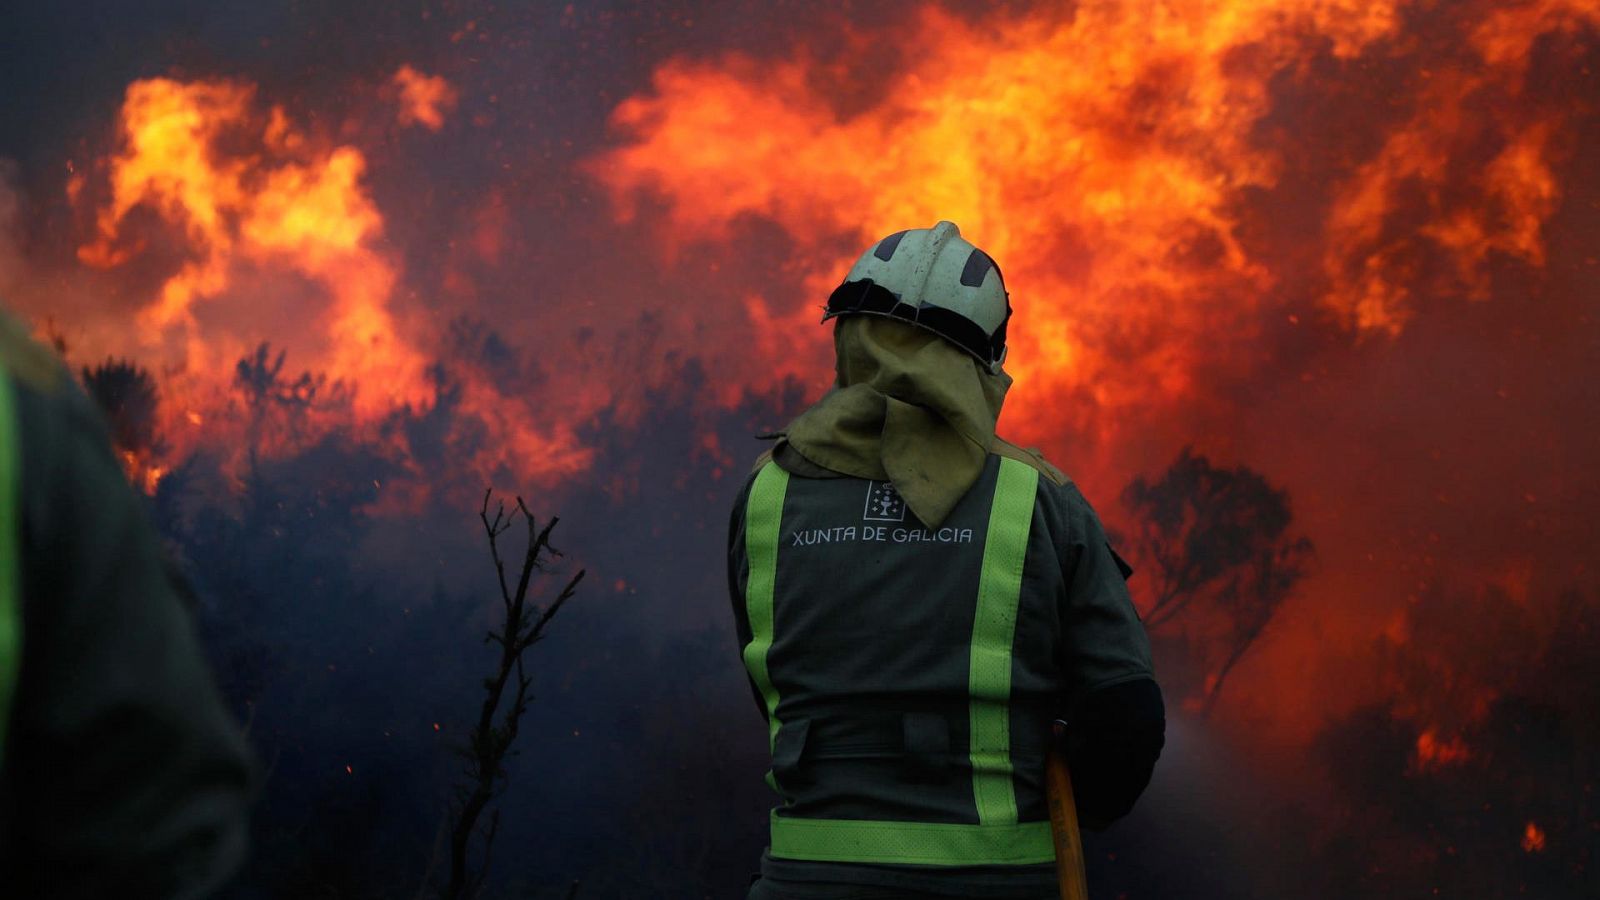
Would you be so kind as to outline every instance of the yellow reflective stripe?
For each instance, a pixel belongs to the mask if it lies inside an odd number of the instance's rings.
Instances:
[[[1049,821],[992,825],[829,819],[809,819],[778,815],[775,810],[771,817],[771,856],[788,859],[866,863],[940,865],[1026,864],[1047,863],[1055,858]]]
[[[22,643],[20,597],[20,515],[18,493],[20,474],[18,437],[12,385],[4,367],[0,365],[0,755],[4,752],[6,733],[20,669]]]
[[[1029,465],[1007,458],[1001,458],[985,543],[977,604],[971,642],[969,675],[970,749],[975,804],[981,825],[1014,825],[1018,820],[1010,754],[1009,722],[1013,641],[1023,572],[1039,473]]]
[[[779,725],[776,714],[779,698],[769,674],[767,658],[773,639],[773,599],[776,579],[777,557],[784,500],[789,480],[788,473],[770,461],[758,474],[749,494],[746,512],[746,551],[749,567],[745,602],[753,640],[743,648],[743,661],[767,705],[769,724],[769,752],[775,743]]]

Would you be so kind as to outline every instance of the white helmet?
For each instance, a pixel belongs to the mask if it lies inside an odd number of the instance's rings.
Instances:
[[[895,318],[934,332],[974,356],[991,371],[998,371],[1006,355],[1006,325],[1012,311],[999,267],[986,253],[961,237],[956,224],[942,220],[932,228],[901,231],[884,238],[862,254],[839,287],[830,295],[823,321],[840,315],[869,314]]]

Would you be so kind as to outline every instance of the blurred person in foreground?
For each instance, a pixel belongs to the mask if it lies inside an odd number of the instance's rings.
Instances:
[[[759,459],[733,506],[728,575],[742,656],[767,727],[773,765],[766,778],[782,802],[770,815],[770,842],[750,898],[1056,897],[1057,893],[1045,783],[1045,759],[1056,741],[1064,741],[1081,823],[1097,829],[1126,814],[1147,784],[1164,741],[1164,706],[1152,672],[1149,644],[1124,582],[1131,571],[1109,545],[1095,512],[1072,482],[1039,454],[999,439],[994,430],[1011,378],[1002,368],[1011,308],[999,267],[949,222],[892,234],[867,249],[829,300],[824,320],[835,319],[836,385],[790,424]],[[1068,722],[1064,739],[1052,733],[1056,718]]]
[[[0,896],[44,900],[75,898],[200,898],[212,896],[243,861],[253,769],[243,734],[225,709],[197,643],[181,583],[165,563],[156,535],[111,451],[103,419],[53,355],[30,340],[17,322],[0,313],[0,880]]]

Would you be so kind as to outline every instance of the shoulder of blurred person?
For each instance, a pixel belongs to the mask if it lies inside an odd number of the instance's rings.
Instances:
[[[66,373],[58,358],[44,347],[31,339],[18,321],[0,311],[0,363],[15,382],[30,389],[48,394],[57,394],[67,383]]]
[[[184,588],[114,455],[103,418],[54,354],[30,339],[21,324],[0,312],[0,375],[10,396],[15,515],[21,618],[20,662],[0,755],[0,869],[7,873],[7,894],[41,898],[121,896],[192,898],[210,896],[237,870],[244,857],[254,767],[242,732],[223,704],[194,632]]]

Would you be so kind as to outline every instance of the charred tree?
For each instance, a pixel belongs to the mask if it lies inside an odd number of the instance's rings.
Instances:
[[[485,695],[465,749],[465,781],[458,785],[450,832],[450,876],[442,897],[453,900],[475,896],[486,878],[498,825],[498,810],[487,809],[506,783],[505,763],[518,736],[521,720],[528,707],[532,680],[525,670],[524,653],[543,638],[546,628],[565,603],[573,597],[585,573],[582,569],[570,578],[555,597],[543,608],[529,602],[528,595],[534,573],[545,571],[548,559],[562,555],[550,544],[550,536],[560,518],[552,517],[541,529],[519,496],[510,512],[499,502],[491,517],[489,506],[492,492],[486,490],[480,515],[497,577],[503,616],[500,626],[486,635],[485,641],[499,649],[496,669],[483,683]],[[508,581],[506,561],[499,541],[521,519],[526,530],[526,541],[515,582]],[[480,861],[475,868],[468,859],[475,838],[481,839]]]
[[[326,376],[302,372],[298,377],[290,379],[282,375],[286,359],[286,351],[280,349],[274,358],[269,343],[260,343],[252,355],[239,358],[235,366],[234,387],[242,392],[255,410],[270,404],[290,408],[305,408],[312,405],[326,382]]]
[[[1136,551],[1152,573],[1154,596],[1143,617],[1152,634],[1177,631],[1180,624],[1194,627],[1181,643],[1206,671],[1198,688],[1204,712],[1212,711],[1229,674],[1264,631],[1307,572],[1315,550],[1309,538],[1291,534],[1292,513],[1287,492],[1270,484],[1262,475],[1245,467],[1221,468],[1186,447],[1158,479],[1135,478],[1122,493],[1123,500],[1137,518]]]
[[[103,412],[111,428],[113,444],[123,453],[142,454],[160,450],[156,427],[157,393],[155,383],[148,371],[130,360],[109,359],[93,368],[85,366],[81,371],[85,391]]]

